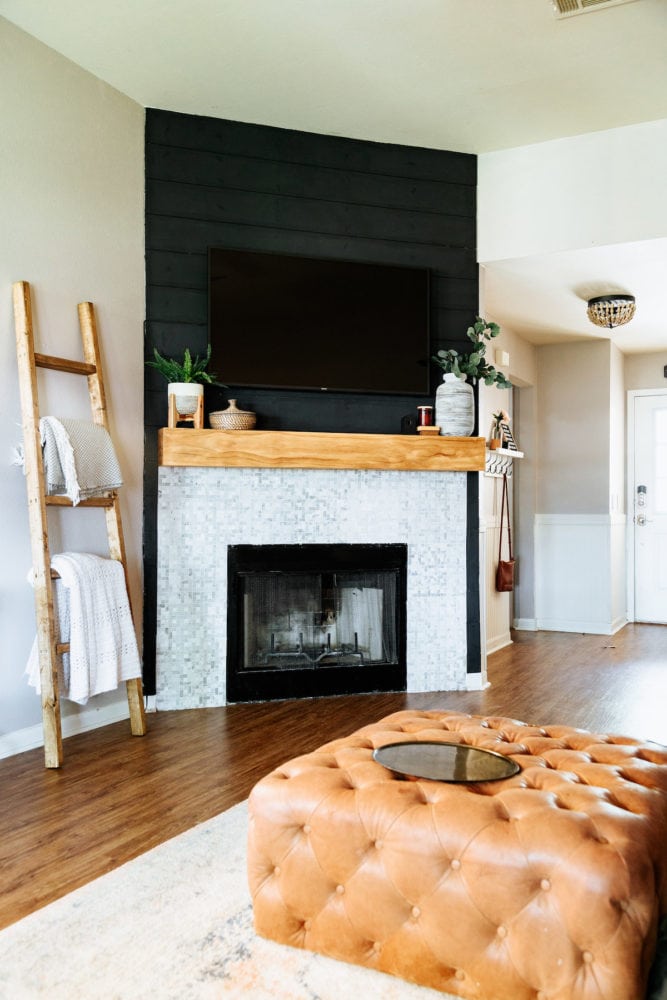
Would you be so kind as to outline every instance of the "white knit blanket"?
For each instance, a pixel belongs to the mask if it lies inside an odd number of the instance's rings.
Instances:
[[[70,642],[70,652],[59,658],[59,689],[61,696],[84,705],[89,697],[115,689],[120,682],[141,676],[141,664],[131,614],[122,563],[87,553],[63,553],[52,556],[52,567],[61,575],[54,588],[60,642]],[[30,684],[39,692],[41,688],[37,642],[35,638],[26,669]]]
[[[57,418],[53,416],[44,416],[39,421],[46,485],[46,494],[51,495],[66,495],[76,506],[82,499],[103,494],[122,485],[121,472],[110,436],[105,428],[90,421]]]

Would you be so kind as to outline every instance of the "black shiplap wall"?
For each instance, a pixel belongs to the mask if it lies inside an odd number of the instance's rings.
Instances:
[[[478,275],[475,257],[476,158],[471,155],[354,140],[147,109],[146,118],[146,358],[155,347],[169,355],[181,355],[185,347],[202,355],[207,346],[207,248],[215,246],[428,267],[431,272],[431,348],[466,346],[465,330],[478,309]],[[206,389],[207,410],[225,407],[229,395],[239,398],[241,406],[257,411],[259,427],[274,429],[398,433],[402,416],[415,413],[416,404],[433,400],[404,397]],[[167,401],[164,381],[150,369],[146,369],[146,439],[144,545],[145,575],[144,644],[145,687],[148,694],[155,691],[157,429],[166,424]],[[469,477],[468,617],[469,623],[469,670],[480,669],[477,534],[477,477]]]

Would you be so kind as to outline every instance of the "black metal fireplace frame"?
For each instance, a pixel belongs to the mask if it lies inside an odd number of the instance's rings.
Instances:
[[[399,543],[380,544],[245,545],[228,546],[227,653],[227,701],[231,703],[291,699],[347,694],[403,691],[407,688],[406,643],[407,545]],[[325,668],[243,669],[243,602],[240,598],[241,590],[234,582],[240,574],[256,571],[259,550],[263,559],[261,572],[351,572],[369,570],[378,571],[387,570],[396,572],[396,600],[395,619],[398,663],[329,666]],[[363,555],[369,556],[372,551],[372,566],[364,562]]]

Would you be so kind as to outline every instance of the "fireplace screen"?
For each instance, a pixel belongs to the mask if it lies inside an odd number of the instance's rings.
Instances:
[[[243,669],[332,667],[341,665],[356,666],[368,663],[397,663],[396,628],[396,574],[389,571],[371,572],[273,573],[240,574],[244,608]]]
[[[261,679],[271,675],[267,685],[281,697],[363,690],[396,690],[396,672],[404,658],[405,580],[406,547],[401,545],[316,545],[308,546],[230,546],[230,620],[234,635],[228,655],[228,687],[239,680],[247,695],[265,685]],[[383,674],[390,687],[378,686],[378,672]]]

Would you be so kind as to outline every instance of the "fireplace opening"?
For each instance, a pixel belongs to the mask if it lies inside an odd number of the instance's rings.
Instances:
[[[405,634],[407,546],[402,544],[340,545],[306,545],[228,546],[228,605],[227,698],[229,702],[281,699],[339,694],[406,690]]]

